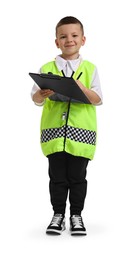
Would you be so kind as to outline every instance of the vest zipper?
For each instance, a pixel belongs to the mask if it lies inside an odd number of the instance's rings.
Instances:
[[[67,126],[69,114],[70,109],[71,99],[69,99],[68,106],[67,114],[66,119],[65,127],[65,131],[64,144],[64,149],[63,149],[65,152],[65,146],[67,133]]]
[[[65,131],[64,144],[64,149],[63,149],[65,152],[65,147],[67,132],[67,126],[69,114],[70,108],[71,98],[69,98],[68,107],[68,109],[66,118]],[[61,71],[64,77],[66,77],[64,72],[62,69]],[[72,78],[75,72],[73,70],[72,73],[71,78]]]

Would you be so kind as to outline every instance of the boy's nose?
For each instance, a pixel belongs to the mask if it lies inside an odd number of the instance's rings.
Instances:
[[[71,37],[67,37],[67,42],[72,42],[72,37],[70,36]]]

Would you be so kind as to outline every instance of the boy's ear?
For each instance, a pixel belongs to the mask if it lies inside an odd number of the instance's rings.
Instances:
[[[82,45],[83,47],[86,41],[86,37],[84,35],[82,38]]]
[[[57,39],[55,39],[55,43],[57,47],[58,49],[59,47],[59,45]]]

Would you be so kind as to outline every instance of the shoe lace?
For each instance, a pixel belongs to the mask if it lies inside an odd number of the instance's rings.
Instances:
[[[80,225],[80,228],[83,224],[82,221],[82,217],[78,215],[73,215],[72,217],[72,221],[73,225],[79,227]]]
[[[51,224],[52,225],[58,225],[59,226],[62,219],[62,214],[55,214],[52,219]]]

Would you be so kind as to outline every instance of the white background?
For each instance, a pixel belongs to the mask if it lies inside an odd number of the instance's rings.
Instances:
[[[47,258],[54,259],[83,259],[88,252],[88,259],[99,260],[128,259],[137,260],[137,254],[137,165],[136,151],[137,145],[137,128],[136,124],[137,102],[136,93],[137,83],[136,76],[137,42],[136,27],[137,21],[135,1],[120,0],[68,1],[46,1],[42,0],[36,1],[4,1],[0,8],[0,84],[0,148],[1,152],[0,189],[0,255],[2,260],[12,259],[17,260],[38,259],[42,260]],[[60,53],[54,44],[56,23],[66,15],[72,15],[81,20],[85,27],[86,45],[80,49],[82,56],[97,65],[100,77],[104,99],[104,106],[97,107],[98,123],[98,143],[95,158],[88,166],[88,190],[83,217],[88,233],[87,237],[71,237],[69,233],[69,202],[66,207],[67,229],[60,237],[45,236],[45,230],[52,217],[52,209],[50,204],[48,186],[49,181],[47,160],[42,154],[39,142],[39,131],[41,108],[35,106],[29,97],[33,83],[32,79],[28,76],[28,72],[37,72],[39,67]]]

